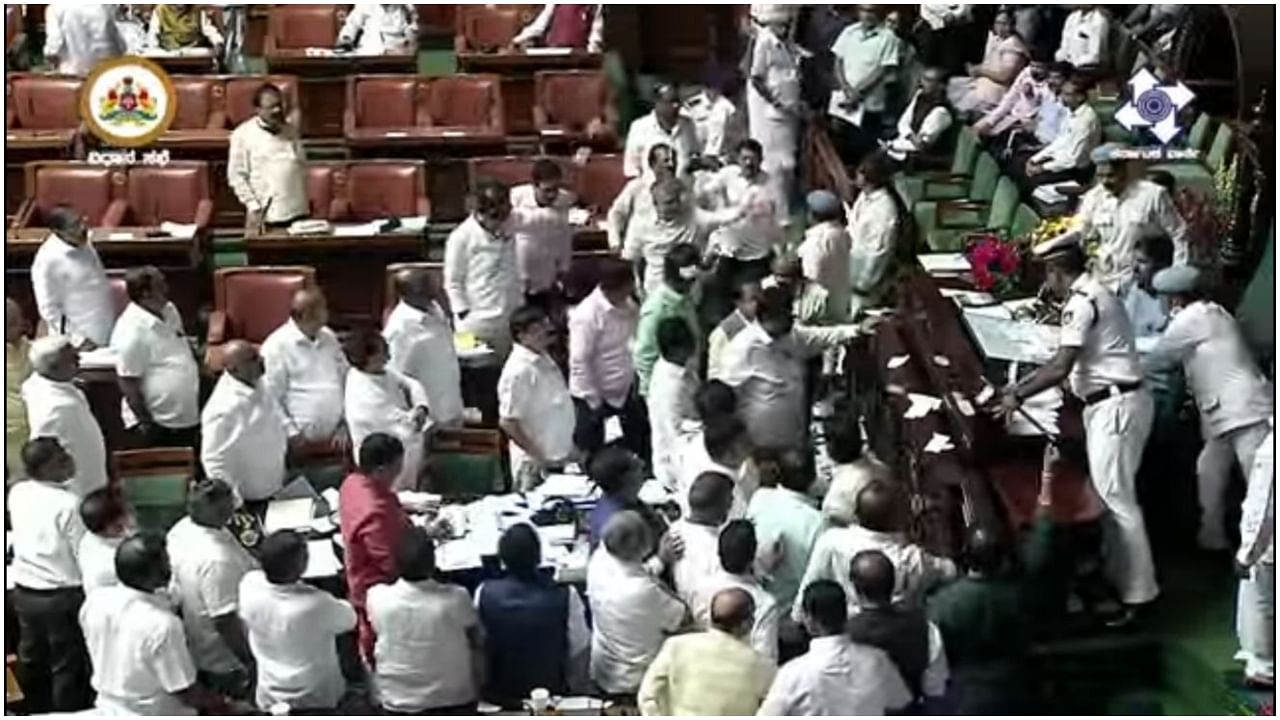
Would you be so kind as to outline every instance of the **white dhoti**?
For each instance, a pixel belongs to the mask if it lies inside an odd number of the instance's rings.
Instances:
[[[794,186],[799,142],[799,121],[780,112],[765,101],[754,89],[748,88],[748,117],[750,137],[761,144],[763,152],[762,169],[768,174],[771,194],[789,206]]]
[[[1230,481],[1233,462],[1238,462],[1243,471],[1247,473],[1253,468],[1256,453],[1271,432],[1268,422],[1263,421],[1244,427],[1235,429],[1217,437],[1207,438],[1197,461],[1198,498],[1201,510],[1198,544],[1205,549],[1218,550],[1227,549],[1229,545],[1225,531],[1225,494]]]
[[[1250,575],[1239,583],[1237,610],[1237,632],[1240,649],[1235,658],[1245,663],[1245,676],[1254,679],[1275,680],[1275,591],[1276,587],[1275,564],[1266,562],[1259,562],[1250,568]]]
[[[1135,480],[1154,418],[1154,402],[1148,390],[1138,390],[1103,400],[1086,407],[1083,414],[1090,474],[1096,491],[1109,511],[1104,519],[1103,546],[1105,572],[1125,604],[1142,604],[1154,600],[1159,592],[1152,555],[1141,509],[1138,504]]]

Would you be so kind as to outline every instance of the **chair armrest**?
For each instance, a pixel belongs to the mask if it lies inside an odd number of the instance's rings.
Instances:
[[[430,217],[431,207],[429,197],[421,196],[416,199],[415,206],[415,211],[418,216],[426,217]]]
[[[351,209],[350,200],[343,198],[333,198],[329,204],[328,213],[330,222],[343,222],[351,219]]]
[[[211,223],[213,214],[213,200],[206,198],[198,201],[193,221],[197,228],[198,233],[207,229]]]
[[[343,128],[345,136],[350,137],[356,129],[356,122],[355,113],[353,109],[349,107],[343,111]]]
[[[114,200],[108,207],[103,216],[99,226],[106,228],[113,228],[121,226],[123,223],[128,211],[128,205],[126,200]]]
[[[36,202],[32,199],[24,199],[14,217],[13,228],[26,228],[31,227],[33,218],[36,210]]]
[[[465,53],[469,50],[467,40],[465,35],[459,34],[454,35],[454,46],[456,55]]]
[[[220,344],[226,341],[226,333],[227,317],[225,311],[219,310],[214,310],[210,312],[208,319],[208,327],[206,335],[206,344],[210,346]]]
[[[541,130],[549,127],[549,121],[545,109],[539,105],[535,104],[533,108],[534,125],[536,129]]]

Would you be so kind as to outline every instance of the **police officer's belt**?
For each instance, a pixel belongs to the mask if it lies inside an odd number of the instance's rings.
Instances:
[[[1143,387],[1140,382],[1131,383],[1116,384],[1102,390],[1090,394],[1083,399],[1084,405],[1089,406],[1105,400],[1135,391]]]

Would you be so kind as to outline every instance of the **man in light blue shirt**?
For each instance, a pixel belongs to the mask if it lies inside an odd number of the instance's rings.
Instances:
[[[754,493],[748,506],[747,517],[754,525],[759,538],[761,564],[767,574],[763,579],[764,587],[782,607],[790,607],[798,594],[811,551],[825,524],[814,500],[807,495],[814,478],[812,470],[798,452],[785,454],[781,461],[781,484],[775,487],[761,488]]]
[[[1071,67],[1064,63],[1057,63],[1052,66],[1046,79],[1048,93],[1038,108],[1035,130],[1036,140],[1041,146],[1048,145],[1062,130],[1070,111],[1062,102],[1059,96],[1063,85],[1072,72]]]

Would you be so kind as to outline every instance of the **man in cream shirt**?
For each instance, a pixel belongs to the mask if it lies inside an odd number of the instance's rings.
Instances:
[[[280,405],[291,447],[308,443],[332,443],[345,451],[347,434],[343,425],[344,409],[344,387],[348,364],[336,334],[327,327],[328,314],[326,300],[319,288],[305,288],[296,292],[291,302],[290,319],[262,342],[261,353],[265,367],[264,381],[269,394]]]
[[[48,214],[49,236],[39,248],[32,263],[31,276],[38,314],[50,335],[69,335],[77,348],[90,349],[108,344],[116,317],[113,298],[102,263],[94,247],[89,243],[88,230],[82,215],[65,205],[56,205]]]
[[[108,482],[104,437],[84,394],[73,382],[79,368],[78,354],[67,337],[48,336],[32,342],[30,355],[34,373],[23,383],[22,390],[31,437],[52,437],[58,440],[75,461],[76,471],[68,486],[78,497],[83,497],[94,490],[105,487]]]
[[[547,353],[552,331],[545,312],[533,305],[518,310],[511,320],[511,333],[517,342],[502,370],[498,385],[500,425],[510,438],[509,444],[511,473],[519,490],[530,490],[542,482],[542,473],[569,461],[575,451],[573,439],[576,417],[572,398],[560,369]]]
[[[292,118],[283,93],[277,86],[268,83],[261,86],[254,95],[255,117],[245,121],[233,131],[230,140],[227,176],[230,186],[246,210],[246,233],[259,233],[266,227],[284,227],[310,214],[305,178],[305,155],[301,143],[296,110]]]
[[[432,274],[420,267],[401,271],[394,279],[398,302],[387,319],[383,333],[390,352],[389,364],[396,371],[419,382],[424,388],[432,420],[435,425],[447,427],[460,425],[463,421],[464,406],[461,394],[461,375],[453,337],[453,329],[449,318],[438,301],[440,289]]]
[[[446,242],[444,265],[444,283],[451,309],[457,318],[459,329],[471,332],[503,358],[510,352],[512,339],[508,322],[522,299],[515,242],[508,234],[506,225],[511,214],[511,203],[508,189],[497,181],[481,180],[474,193],[475,211],[451,233]]]
[[[1076,78],[1064,83],[1059,97],[1068,112],[1062,131],[1050,143],[1030,157],[1025,166],[1025,175],[1030,183],[1039,185],[1070,180],[1080,180],[1087,177],[1091,160],[1091,154],[1102,140],[1102,128],[1100,119],[1088,102],[1087,89],[1083,80]]]
[[[122,418],[127,428],[136,428],[145,441],[155,446],[188,447],[198,444],[199,412],[198,408],[199,372],[193,350],[183,331],[182,320],[176,308],[168,299],[166,280],[154,265],[130,270],[125,279],[130,302],[112,332],[111,346],[117,356],[116,372],[123,397]]]
[[[201,415],[202,436],[201,461],[207,477],[220,478],[232,487],[241,502],[265,502],[281,489],[284,480],[287,438],[278,403],[271,399],[259,382],[264,372],[262,360],[256,348],[246,342],[237,340],[228,343],[224,351],[225,369]]]

